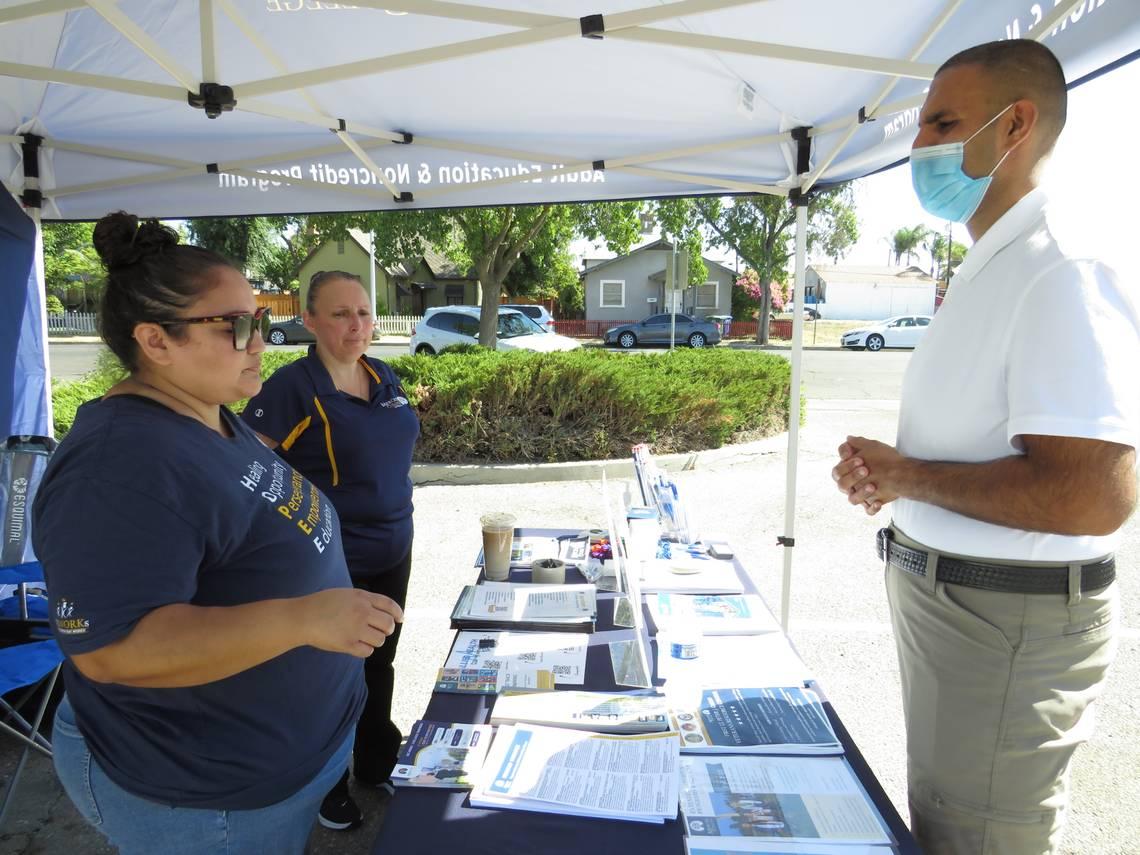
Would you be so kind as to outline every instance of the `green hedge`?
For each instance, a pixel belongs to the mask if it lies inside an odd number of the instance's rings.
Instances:
[[[445,353],[438,356],[406,356],[390,360],[420,418],[422,432],[415,459],[421,462],[545,462],[626,457],[633,443],[648,442],[656,453],[699,450],[774,434],[787,430],[790,364],[779,355],[717,348],[641,354],[624,354],[585,349],[563,353],[497,352],[475,347],[463,353]],[[78,403],[103,393],[114,377],[105,367],[82,380],[54,386],[57,436],[66,434]],[[268,351],[262,358],[263,377],[303,354],[299,351]]]

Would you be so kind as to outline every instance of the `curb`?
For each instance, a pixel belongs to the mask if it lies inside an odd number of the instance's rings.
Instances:
[[[415,486],[452,485],[488,485],[587,480],[599,480],[604,472],[607,478],[634,478],[633,460],[620,459],[533,464],[412,464],[411,478]],[[782,433],[756,441],[701,451],[654,456],[654,461],[660,469],[673,472],[688,471],[714,464],[740,465],[758,457],[780,452],[786,448],[788,434]]]

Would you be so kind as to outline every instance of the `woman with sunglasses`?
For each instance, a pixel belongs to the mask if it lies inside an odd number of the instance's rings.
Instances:
[[[302,853],[322,799],[345,768],[365,694],[361,662],[391,634],[403,615],[392,599],[351,587],[336,512],[322,492],[268,449],[225,405],[257,393],[266,316],[256,308],[248,281],[224,259],[202,248],[180,245],[172,229],[119,212],[103,218],[94,229],[94,243],[109,272],[99,320],[103,339],[130,372],[102,398],[84,404],[49,466],[34,506],[35,544],[51,594],[54,633],[66,656],[63,673],[67,692],[55,716],[53,763],[77,810],[126,855],[213,855],[217,853]]]
[[[388,596],[403,608],[409,583],[413,534],[411,464],[420,424],[390,366],[365,355],[373,335],[372,303],[358,276],[341,271],[321,271],[310,279],[302,321],[317,339],[306,356],[278,370],[244,409],[241,417],[279,454],[329,496],[338,512],[349,571],[356,587]],[[393,663],[400,631],[398,626],[385,644],[366,660],[364,668],[369,697],[357,725],[352,774],[359,785],[380,789],[384,797],[395,793],[389,777],[403,736],[391,717],[395,675]],[[361,824],[362,813],[348,790],[348,768],[324,801],[319,812],[320,824],[335,830],[349,830]]]

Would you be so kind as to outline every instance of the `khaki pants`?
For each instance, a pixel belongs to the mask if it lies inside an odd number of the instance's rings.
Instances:
[[[925,855],[980,853],[987,855],[1035,855],[1054,852],[1059,845],[1067,805],[1069,766],[1073,751],[1090,735],[1094,721],[1089,706],[1100,693],[1115,652],[1117,584],[1079,596],[1001,593],[938,582],[936,570],[923,579],[888,565],[886,583],[899,659],[907,735],[908,790],[912,829]],[[904,545],[928,549],[895,529],[895,538]]]

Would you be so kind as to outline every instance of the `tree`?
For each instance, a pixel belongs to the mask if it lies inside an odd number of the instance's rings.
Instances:
[[[933,238],[930,245],[930,250],[932,257],[932,270],[931,274],[935,279],[946,282],[949,278],[949,273],[947,269],[947,237],[938,232]],[[951,270],[957,267],[964,260],[968,247],[951,239],[949,266]]]
[[[896,265],[901,264],[901,259],[905,254],[908,266],[911,262],[911,258],[928,234],[929,230],[925,225],[919,224],[909,228],[905,227],[897,229],[891,237],[891,245]]]
[[[263,276],[265,264],[273,257],[276,235],[268,219],[263,217],[231,217],[227,218],[200,218],[187,220],[188,235],[191,243],[215,252],[233,262],[237,267],[255,278]]]
[[[768,321],[772,306],[772,283],[774,279],[787,280],[787,267],[794,254],[795,210],[783,196],[753,195],[728,199],[712,198],[664,200],[658,203],[658,217],[664,232],[676,234],[680,223],[684,223],[690,231],[707,231],[711,244],[732,249],[757,273],[760,295],[757,341],[762,344],[767,343],[769,335]],[[850,184],[810,195],[808,210],[807,251],[839,260],[859,238],[853,195]]]
[[[283,215],[264,218],[275,240],[270,246],[262,262],[261,273],[265,280],[283,292],[296,292],[299,288],[297,277],[300,268],[311,252],[319,246],[324,237],[321,227],[322,220],[330,220],[324,227],[329,230],[332,226],[331,218],[301,215]]]
[[[45,286],[48,293],[58,298],[64,306],[84,311],[91,311],[97,305],[104,283],[104,272],[99,257],[92,244],[93,223],[44,223],[43,228]]]
[[[481,310],[479,343],[494,349],[497,336],[497,309],[506,281],[525,251],[538,263],[552,259],[552,281],[566,287],[565,249],[577,234],[593,240],[604,239],[612,252],[625,253],[640,236],[639,202],[602,203],[378,212],[342,215],[336,218],[338,230],[354,226],[370,231],[375,236],[377,257],[388,263],[421,255],[429,244],[435,246],[463,265],[469,265],[478,281]]]

